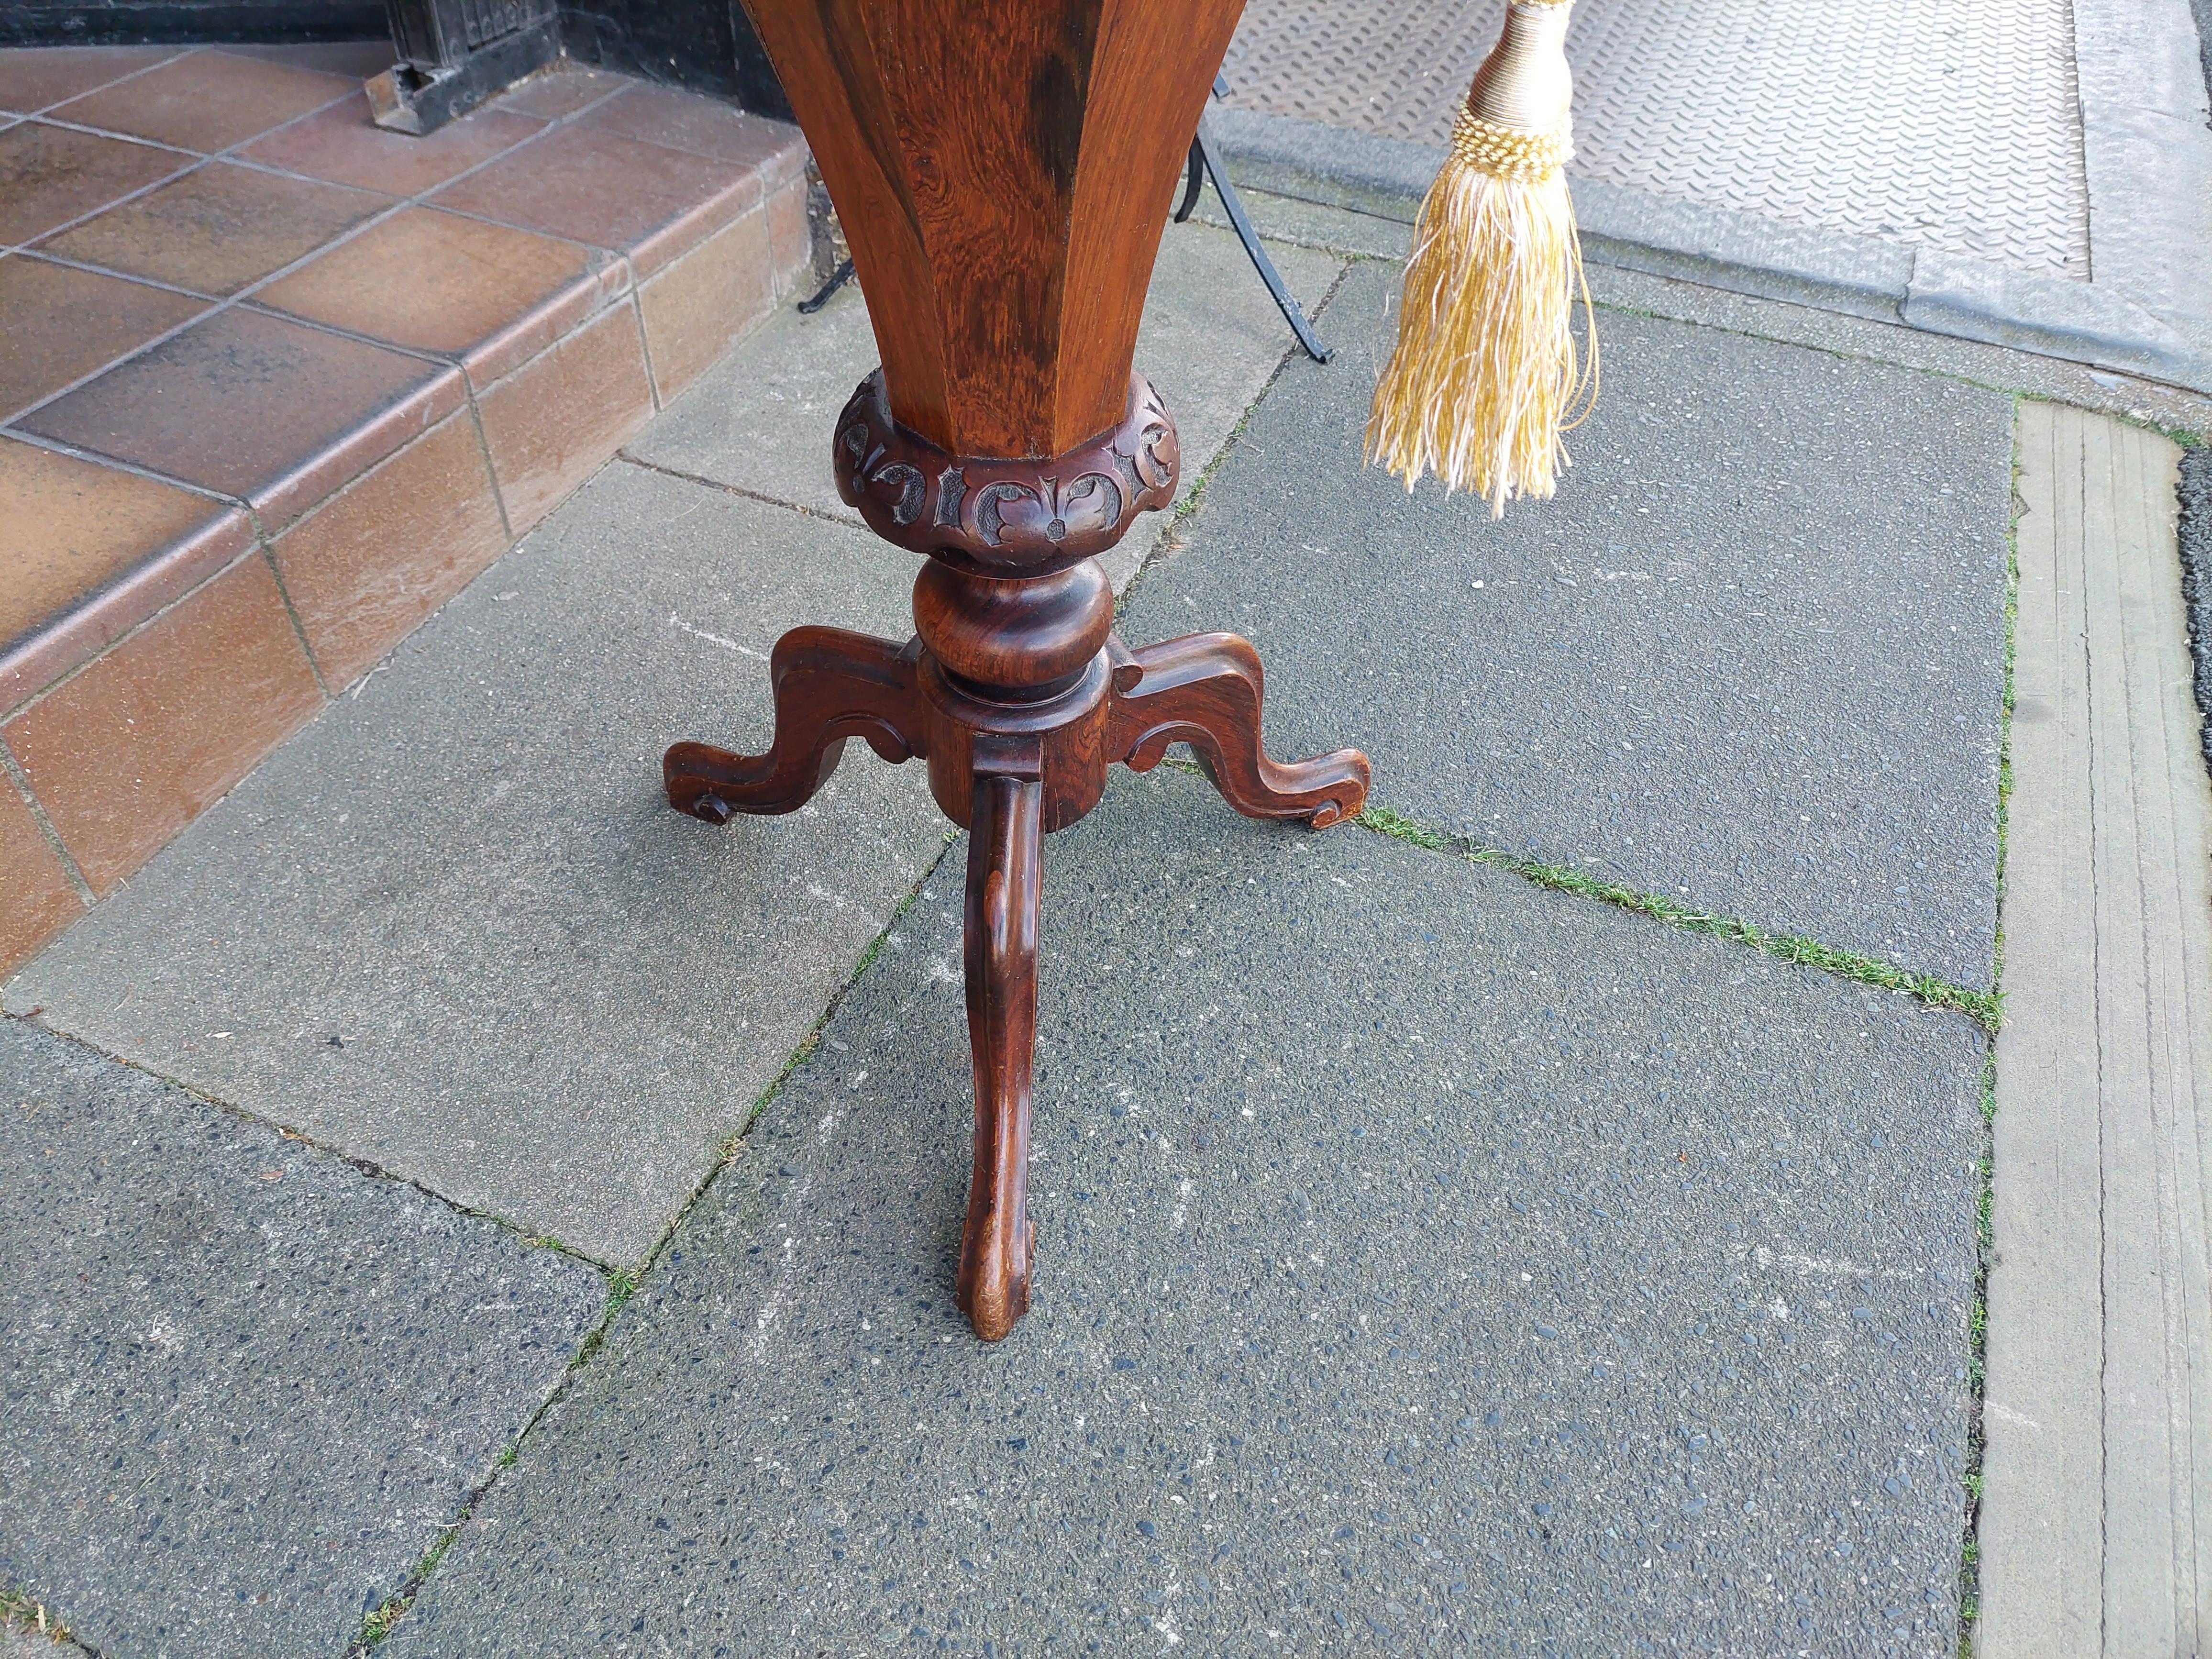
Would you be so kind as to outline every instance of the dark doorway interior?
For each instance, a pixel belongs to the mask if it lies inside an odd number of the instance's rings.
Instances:
[[[758,113],[789,118],[788,105],[738,0],[586,0],[559,7],[556,26],[561,48],[580,61],[725,98]],[[384,0],[91,0],[91,3],[49,3],[47,0],[0,0],[0,46],[215,43],[286,43],[392,40],[396,31]],[[523,9],[501,0],[476,0],[463,9],[489,14]],[[418,0],[395,0],[395,10],[423,10]]]

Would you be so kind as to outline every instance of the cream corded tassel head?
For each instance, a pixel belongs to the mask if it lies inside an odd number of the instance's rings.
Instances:
[[[1564,167],[1571,155],[1571,79],[1563,48],[1571,0],[1511,0],[1504,32],[1478,71],[1455,128],[1450,153],[1422,204],[1404,283],[1397,346],[1378,383],[1367,434],[1368,459],[1404,478],[1409,489],[1431,469],[1449,489],[1465,487],[1488,499],[1497,517],[1514,495],[1549,497],[1567,458],[1560,435],[1574,403],[1595,392],[1596,345],[1593,329],[1586,374],[1581,367],[1570,324],[1576,292],[1589,304]]]

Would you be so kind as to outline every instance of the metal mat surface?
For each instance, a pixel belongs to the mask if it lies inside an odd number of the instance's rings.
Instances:
[[[1577,174],[1800,224],[1910,241],[2088,279],[2087,210],[2069,0],[1581,0],[1568,41],[1577,79]],[[1476,66],[1499,30],[1504,0],[1250,0],[1224,68],[1235,104],[1395,139],[1441,143]]]

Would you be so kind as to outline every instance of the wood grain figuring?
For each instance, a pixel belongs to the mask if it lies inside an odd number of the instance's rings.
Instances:
[[[1131,354],[1102,349],[1103,343],[1134,341],[1170,201],[1213,81],[1243,10],[1243,0],[1185,0],[1169,8],[1152,0],[1109,0],[1100,25],[1067,257],[1073,273],[1057,339],[1062,368],[1055,448],[1066,448],[1105,427]]]
[[[844,223],[876,331],[891,410],[899,422],[952,453],[1008,459],[1054,457],[1115,425],[1169,195],[1242,0],[1060,0],[1056,4],[945,4],[943,0],[746,0],[757,32],[777,69]]]
[[[1032,1111],[1032,1072],[1037,997],[1036,953],[1041,902],[1041,785],[1036,740],[994,744],[975,795],[965,892],[963,963],[975,1084],[974,1166],[955,1298],[984,1341],[1002,1340],[1028,1308],[1036,1229],[1026,1211],[1026,1170]]]

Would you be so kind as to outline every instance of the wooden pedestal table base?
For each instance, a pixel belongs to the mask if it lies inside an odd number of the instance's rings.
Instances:
[[[674,744],[663,764],[671,805],[707,821],[799,809],[834,771],[848,738],[862,738],[887,762],[925,759],[939,806],[970,832],[964,919],[965,983],[975,1088],[975,1164],[956,1297],[984,1340],[1003,1338],[1026,1310],[1036,1230],[1026,1213],[1042,836],[1077,823],[1101,798],[1110,763],[1148,771],[1175,742],[1188,743],[1218,791],[1240,813],[1326,826],[1359,811],[1368,790],[1369,763],[1353,750],[1289,766],[1269,760],[1261,747],[1261,667],[1250,645],[1227,633],[1195,635],[1131,652],[1113,635],[1111,586],[1091,550],[1111,544],[1139,508],[1172,501],[1176,460],[1172,428],[1147,386],[1134,382],[1127,431],[1048,462],[958,461],[923,453],[914,434],[848,417],[837,439],[840,489],[875,526],[900,541],[928,515],[934,528],[913,599],[917,635],[904,646],[848,630],[803,626],[783,635],[771,654],[775,732],[769,751],[750,757],[696,742]]]

